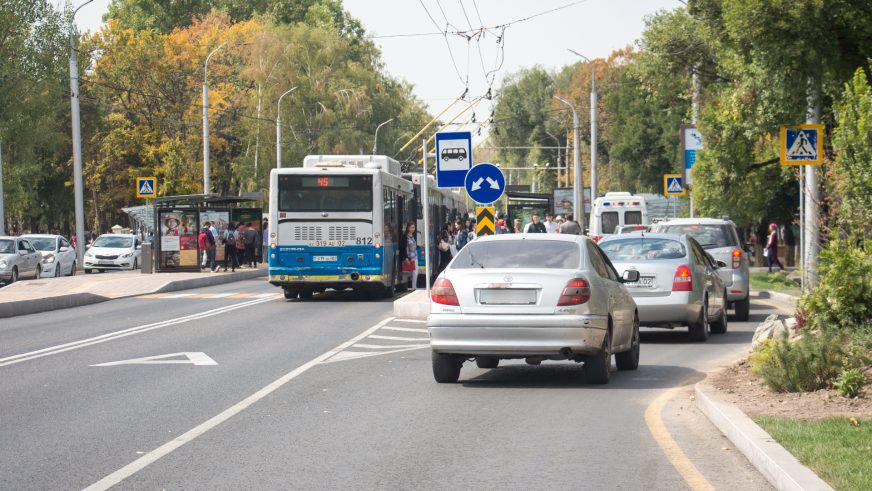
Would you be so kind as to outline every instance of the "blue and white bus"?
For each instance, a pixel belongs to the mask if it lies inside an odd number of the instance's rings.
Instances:
[[[305,158],[302,168],[272,169],[270,179],[269,282],[284,289],[285,298],[311,298],[313,294],[328,289],[344,290],[350,288],[363,293],[392,297],[397,289],[405,288],[398,252],[398,242],[405,223],[416,218],[412,183],[400,176],[400,163],[388,157],[372,155],[310,155]]]

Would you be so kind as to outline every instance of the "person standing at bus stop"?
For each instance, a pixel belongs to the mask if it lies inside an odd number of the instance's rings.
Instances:
[[[416,232],[416,225],[414,221],[409,221],[406,226],[405,232],[400,239],[399,250],[400,259],[401,259],[402,270],[409,273],[411,278],[411,289],[415,290],[417,286],[418,266],[418,248]]]
[[[580,235],[581,233],[581,228],[579,224],[575,221],[572,214],[567,214],[564,222],[560,225],[559,233],[563,234]]]
[[[209,267],[212,273],[217,272],[217,267],[215,261],[215,241],[209,229],[208,224],[204,224],[198,236],[198,243],[200,250],[204,251],[206,255]]]

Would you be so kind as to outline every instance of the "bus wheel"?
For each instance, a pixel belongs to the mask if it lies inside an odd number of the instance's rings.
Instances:
[[[299,289],[295,288],[291,288],[285,287],[284,290],[284,298],[287,299],[296,299],[300,293]]]
[[[382,298],[386,298],[388,299],[393,298],[395,294],[394,287],[393,285],[389,285],[384,287],[383,288],[381,294],[382,294]]]
[[[310,299],[313,297],[314,291],[313,289],[305,288],[301,290],[300,290],[299,294],[301,299]]]

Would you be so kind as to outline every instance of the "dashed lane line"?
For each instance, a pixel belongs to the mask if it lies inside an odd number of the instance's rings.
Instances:
[[[283,386],[289,382],[317,365],[348,348],[385,325],[394,318],[389,317],[349,340],[313,359],[282,376],[256,392],[188,431],[140,457],[127,465],[108,475],[84,489],[87,491],[99,491],[106,490],[114,486],[187,443],[195,439],[229,419]]]
[[[221,314],[235,310],[275,300],[281,296],[277,294],[271,296],[229,305],[185,316],[167,320],[133,327],[71,342],[11,356],[0,359],[0,367],[3,367],[23,362],[114,340],[133,335],[142,333],[161,328],[184,323]]]

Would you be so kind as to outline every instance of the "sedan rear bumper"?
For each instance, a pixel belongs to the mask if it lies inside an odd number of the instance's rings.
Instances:
[[[501,315],[467,314],[430,314],[427,323],[431,339],[431,346],[434,352],[456,354],[510,356],[560,356],[568,347],[573,354],[590,355],[598,353],[603,344],[608,325],[607,317],[592,315]]]
[[[691,292],[670,292],[666,295],[660,296],[632,296],[637,306],[641,326],[650,325],[677,323],[688,324],[698,320],[701,307],[701,301],[692,299]]]

